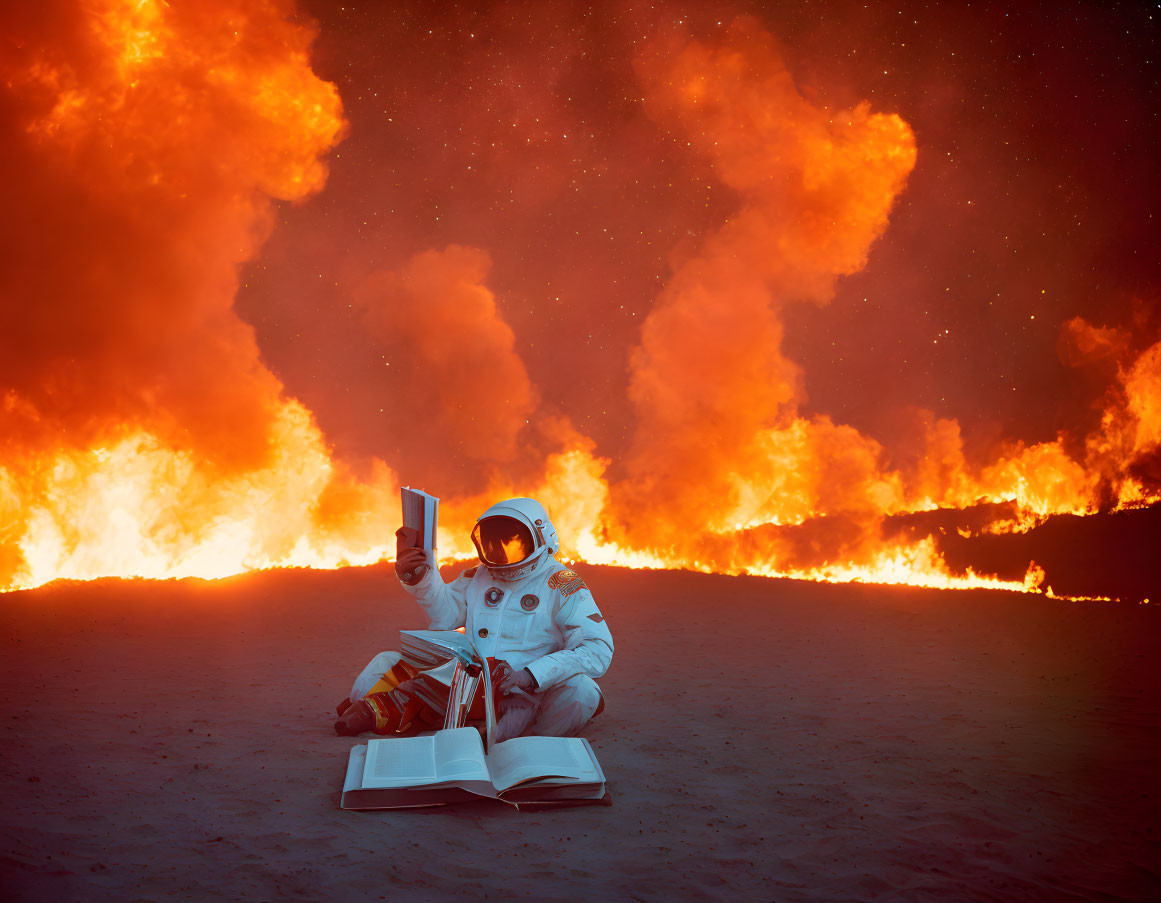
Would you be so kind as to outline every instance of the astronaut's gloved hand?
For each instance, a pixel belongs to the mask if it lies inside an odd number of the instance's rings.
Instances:
[[[413,528],[403,527],[396,531],[397,543],[397,553],[395,567],[397,575],[402,582],[410,586],[417,584],[427,572],[428,567],[426,554],[423,549],[415,546],[419,539],[418,531]]]
[[[419,531],[412,527],[402,526],[396,531],[397,545],[397,555],[401,554],[409,549],[420,546],[420,540]]]
[[[516,691],[522,691],[526,693],[532,693],[538,686],[536,680],[528,669],[513,670],[507,662],[500,662],[500,668],[501,674],[499,684],[499,689],[502,695],[508,695]]]

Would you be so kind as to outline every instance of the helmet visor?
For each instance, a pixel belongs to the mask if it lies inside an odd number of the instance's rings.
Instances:
[[[531,532],[527,526],[514,518],[506,516],[491,516],[478,521],[472,533],[472,539],[481,560],[485,565],[494,566],[514,565],[524,561],[534,553],[535,546]]]

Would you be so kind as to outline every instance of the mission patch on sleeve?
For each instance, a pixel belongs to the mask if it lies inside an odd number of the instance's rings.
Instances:
[[[583,580],[574,572],[566,568],[552,575],[547,582],[550,590],[559,590],[562,595],[567,598],[581,589],[587,589]]]

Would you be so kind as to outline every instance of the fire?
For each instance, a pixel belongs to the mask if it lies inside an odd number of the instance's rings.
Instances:
[[[59,577],[217,575],[278,563],[336,561],[334,548],[312,527],[341,477],[309,412],[283,394],[279,381],[261,362],[253,330],[232,311],[238,264],[254,256],[271,224],[273,201],[295,201],[321,188],[326,172],[320,157],[340,139],[344,126],[336,87],[315,77],[307,60],[312,31],[288,20],[281,5],[224,1],[197,5],[87,0],[41,12],[36,4],[5,8],[3,28],[11,50],[0,62],[8,100],[0,127],[15,166],[3,175],[10,216],[23,227],[13,236],[3,273],[5,355],[0,360],[0,508],[4,525],[0,586],[19,588]],[[344,543],[347,560],[373,559],[382,537],[372,544]],[[380,481],[362,487],[366,502],[378,497]]]
[[[464,459],[490,474],[481,486],[425,487],[442,496],[440,552],[448,560],[473,557],[469,533],[476,516],[499,497],[532,494],[552,511],[570,561],[816,580],[1054,593],[1043,568],[1031,562],[1022,581],[948,568],[934,537],[890,530],[891,518],[996,505],[987,524],[955,527],[961,535],[1030,531],[1051,517],[1161,503],[1161,342],[1139,351],[1127,331],[1072,318],[1061,329],[1059,352],[1069,365],[1117,368],[1096,429],[1029,445],[1014,437],[983,463],[969,463],[958,422],[917,410],[904,436],[872,436],[808,408],[802,370],[784,339],[784,313],[792,304],[829,304],[839,280],[864,268],[922,152],[907,121],[863,103],[845,111],[822,106],[801,94],[769,37],[745,17],[710,43],[663,32],[645,45],[633,64],[648,115],[702,157],[737,200],[736,210],[678,261],[643,322],[627,378],[637,428],[626,456],[610,455],[543,400],[489,281],[488,249],[456,245],[421,251],[399,266],[371,271],[350,296],[373,344],[387,348],[410,389],[388,412],[427,452],[430,470],[453,485]],[[256,257],[275,220],[276,202],[297,202],[324,189],[327,157],[346,129],[338,91],[310,67],[312,28],[275,0],[167,4],[144,0],[74,0],[71,30],[52,29],[29,7],[3,13],[12,52],[0,62],[8,102],[0,126],[16,166],[3,176],[14,220],[26,223],[0,276],[6,351],[0,369],[0,590],[34,587],[58,578],[223,576],[271,566],[335,567],[377,562],[393,555],[400,475],[389,459],[344,460],[334,453],[314,413],[290,395],[261,357],[255,332],[233,309],[240,265]]]
[[[212,472],[187,451],[168,450],[154,436],[138,431],[90,451],[62,450],[41,463],[43,470],[24,476],[18,494],[10,479],[6,497],[34,497],[37,503],[5,513],[12,518],[23,516],[25,538],[19,545],[26,563],[26,579],[32,586],[59,577],[84,579],[105,571],[149,577],[190,576],[219,577],[274,564],[319,564],[312,511],[302,505],[303,499],[318,499],[331,479],[333,470],[318,432],[301,406],[289,402],[278,414],[279,441],[273,459],[259,469],[224,477]],[[373,562],[383,550],[371,548],[354,557]],[[30,492],[29,478],[39,480]]]

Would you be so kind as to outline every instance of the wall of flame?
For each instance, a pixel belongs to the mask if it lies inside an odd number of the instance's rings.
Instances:
[[[784,313],[791,305],[827,305],[839,279],[863,269],[922,151],[906,121],[862,103],[840,111],[805,98],[760,23],[743,17],[710,42],[661,31],[639,49],[633,67],[649,118],[701,156],[737,199],[732,215],[685,250],[650,306],[628,365],[635,432],[618,466],[538,389],[491,289],[489,249],[456,245],[422,251],[399,266],[374,271],[349,298],[364,319],[367,342],[390,351],[409,388],[391,404],[397,445],[420,423],[448,487],[423,487],[443,496],[442,554],[469,558],[473,518],[499,496],[534,495],[549,505],[570,556],[603,563],[954,587],[1040,588],[1045,574],[1033,564],[1023,582],[949,570],[931,537],[888,535],[886,519],[913,512],[1004,503],[985,531],[1023,531],[1055,513],[1085,513],[1161,502],[1155,464],[1161,443],[1161,342],[1140,349],[1120,330],[1074,318],[1061,326],[1060,354],[1078,367],[1099,359],[1116,364],[1097,427],[1079,443],[1010,441],[983,466],[968,463],[958,422],[921,410],[892,438],[877,438],[806,408],[801,366],[785,343]],[[325,190],[327,157],[346,129],[338,89],[311,70],[312,28],[288,2],[227,0],[190,4],[133,0],[58,0],[7,7],[1,15],[3,267],[0,271],[0,589],[27,589],[57,578],[223,576],[260,567],[365,564],[393,555],[401,473],[389,447],[370,461],[337,456],[311,413],[264,361],[256,332],[235,310],[240,266],[258,256],[280,209]],[[459,472],[464,460],[488,475],[466,489]]]

